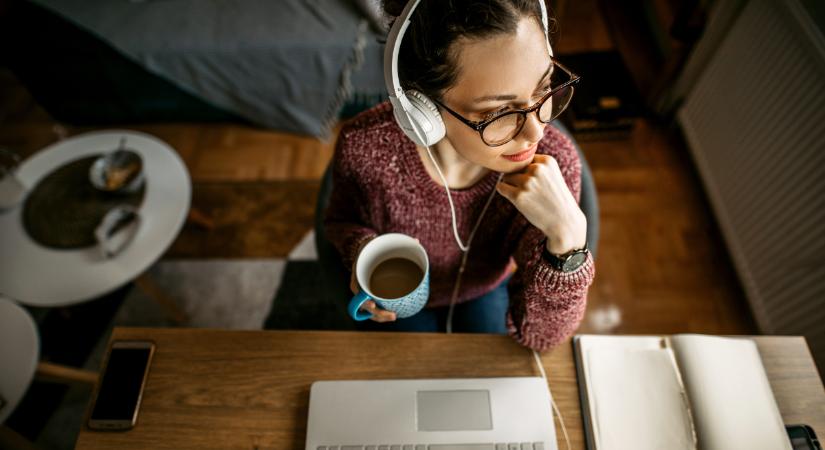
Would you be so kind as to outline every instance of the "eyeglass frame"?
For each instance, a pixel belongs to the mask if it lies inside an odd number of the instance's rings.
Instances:
[[[461,122],[478,132],[482,142],[491,147],[497,147],[508,143],[520,134],[529,114],[535,111],[539,120],[543,123],[548,123],[558,117],[564,109],[547,122],[542,121],[538,112],[547,100],[562,89],[578,83],[582,78],[570,70],[551,56],[551,60],[555,68],[558,67],[571,77],[570,79],[559,86],[553,88],[541,99],[531,106],[521,109],[504,111],[488,119],[480,121],[472,121],[465,118],[438,100],[432,100],[442,107]],[[506,141],[499,144],[490,144],[485,141],[483,137],[483,131],[488,125],[502,117],[511,114],[523,114],[525,118],[520,127],[512,137]]]

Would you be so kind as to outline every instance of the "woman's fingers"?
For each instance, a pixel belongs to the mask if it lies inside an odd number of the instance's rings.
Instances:
[[[379,308],[373,300],[369,300],[362,305],[362,309],[363,309],[373,314],[373,316],[369,319],[381,323],[386,322],[391,322],[396,320],[396,313]]]
[[[508,174],[503,177],[500,184],[505,184],[518,187],[524,185],[531,177],[531,175],[526,173],[511,173],[513,174]]]
[[[368,300],[362,304],[361,309],[372,313],[372,317],[369,319],[378,322],[391,322],[396,320],[396,313],[379,308],[373,300]],[[353,276],[351,280],[350,287],[353,293],[356,294],[360,291],[355,277]]]
[[[499,183],[496,188],[499,193],[507,199],[513,202],[516,196],[520,189],[511,185],[503,183]]]

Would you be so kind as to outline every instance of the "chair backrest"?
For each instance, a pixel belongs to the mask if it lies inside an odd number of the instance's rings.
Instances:
[[[592,173],[583,153],[570,132],[561,122],[556,121],[552,124],[569,138],[578,152],[581,163],[581,194],[579,204],[587,219],[587,245],[594,259],[596,257],[599,234],[599,207],[596,189]],[[326,239],[323,224],[324,215],[333,188],[331,163],[324,173],[316,207],[315,218],[315,240],[319,258],[321,262],[333,260],[339,258],[337,251],[331,243]]]
[[[579,204],[587,220],[587,236],[586,241],[588,246],[594,259],[596,258],[600,229],[599,206],[596,187],[591,170],[583,152],[570,132],[559,120],[553,122],[553,125],[568,137],[578,152],[581,165],[581,190]]]
[[[35,372],[40,356],[40,339],[37,326],[28,311],[8,298],[0,296],[0,340],[4,345],[0,345],[0,366],[2,373],[0,380],[0,393],[5,403],[0,409],[0,424],[4,423],[23,398],[34,378]]]
[[[332,175],[332,163],[330,163],[325,170],[318,196],[315,213],[315,226],[314,239],[323,277],[326,285],[337,285],[342,283],[346,286],[349,285],[346,274],[351,268],[344,268],[337,250],[326,237],[323,223],[326,209],[329,202],[333,186]]]

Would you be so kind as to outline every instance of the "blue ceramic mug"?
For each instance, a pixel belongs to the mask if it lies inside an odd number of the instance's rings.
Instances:
[[[351,317],[359,322],[373,317],[371,313],[359,309],[365,302],[371,299],[381,308],[396,313],[397,318],[405,318],[410,317],[419,312],[428,301],[430,286],[430,279],[428,258],[425,249],[415,238],[399,233],[390,233],[376,237],[361,250],[356,263],[356,277],[360,290],[352,299],[348,306],[348,311]],[[373,279],[373,273],[380,264],[395,258],[401,258],[416,264],[420,270],[421,278],[416,287],[408,292],[395,298],[385,298],[375,294],[370,284]]]

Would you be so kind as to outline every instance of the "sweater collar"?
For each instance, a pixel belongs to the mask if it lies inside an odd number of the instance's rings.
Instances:
[[[404,135],[400,128],[395,127],[399,134],[400,148],[400,152],[403,157],[405,165],[417,185],[425,189],[442,193],[444,192],[444,187],[430,176],[425,167],[414,142]],[[474,184],[465,188],[457,189],[450,188],[450,192],[456,197],[472,197],[476,196],[480,193],[488,193],[495,184],[499,173],[491,171]]]

